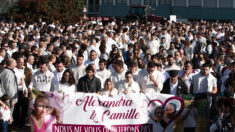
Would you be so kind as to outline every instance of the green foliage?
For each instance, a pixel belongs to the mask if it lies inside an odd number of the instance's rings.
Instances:
[[[80,18],[78,11],[83,9],[84,5],[84,1],[82,0],[19,0],[14,6],[9,9],[8,15],[13,17],[15,21],[26,21],[31,23],[36,21],[40,18],[47,22],[54,22],[58,20],[59,21],[63,23],[68,24],[76,23]]]

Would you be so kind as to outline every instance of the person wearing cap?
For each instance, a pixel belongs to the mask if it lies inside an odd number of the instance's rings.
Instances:
[[[163,83],[163,88],[161,92],[162,93],[167,94],[171,94],[175,95],[175,96],[184,94],[188,94],[188,89],[184,82],[180,79],[179,80],[178,75],[179,71],[177,70],[172,70],[168,71],[168,72],[170,76],[170,78],[166,80],[164,84]]]
[[[163,76],[156,68],[156,66],[154,62],[153,61],[149,61],[151,62],[148,62],[147,69],[142,69],[139,73],[137,77],[137,82],[139,85],[141,90],[139,90],[143,93],[160,93],[161,89],[162,91],[163,85],[163,81],[164,77]]]

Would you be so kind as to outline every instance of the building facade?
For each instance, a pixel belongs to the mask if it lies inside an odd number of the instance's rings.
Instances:
[[[86,0],[86,5],[88,10],[88,14],[91,14],[99,16],[126,16],[128,13],[129,9],[128,5],[150,5],[154,10],[151,12],[158,16],[169,17],[169,15],[178,15],[176,16],[180,18],[197,19],[202,19],[223,20],[235,20],[235,0]]]

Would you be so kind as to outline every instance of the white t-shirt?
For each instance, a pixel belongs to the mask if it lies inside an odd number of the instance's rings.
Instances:
[[[125,80],[121,81],[121,82],[118,88],[119,95],[125,94],[122,92],[127,91],[129,95],[129,93],[139,93],[140,91],[140,89],[138,83],[136,83],[133,79],[131,84],[126,83],[126,81]]]
[[[51,89],[54,76],[54,74],[48,70],[44,73],[41,73],[41,71],[38,71],[33,74],[30,85],[29,84],[29,88],[35,88],[36,90],[43,91],[50,91]]]
[[[58,92],[71,93],[77,92],[76,91],[77,88],[75,84],[70,85],[67,83],[64,84],[60,83],[58,88],[57,91]]]
[[[0,120],[6,121],[10,120],[11,116],[11,112],[9,108],[6,110],[5,108],[4,110],[2,106],[0,106]]]
[[[23,85],[19,85],[20,81],[22,81],[23,78],[25,78],[24,71],[24,69],[22,69],[14,68],[14,71],[17,79],[18,89],[19,91],[23,91],[24,88],[24,90],[27,89],[26,84],[25,86],[25,81]]]

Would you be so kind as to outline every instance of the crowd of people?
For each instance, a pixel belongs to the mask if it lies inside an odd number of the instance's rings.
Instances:
[[[76,92],[95,93],[108,96],[123,95],[134,93],[142,93],[146,94],[157,93],[171,94],[176,96],[180,96],[190,94],[194,95],[193,102],[205,100],[207,105],[205,109],[207,116],[204,116],[202,120],[206,119],[206,123],[196,123],[194,116],[196,113],[197,106],[191,104],[183,114],[185,121],[185,132],[189,131],[192,132],[199,128],[208,131],[228,132],[233,131],[235,120],[232,116],[235,102],[235,25],[231,23],[223,23],[206,21],[178,22],[166,22],[162,23],[150,22],[143,24],[137,21],[133,22],[118,21],[114,19],[112,21],[103,23],[100,21],[80,21],[73,25],[65,25],[58,21],[51,23],[47,23],[41,19],[31,24],[25,22],[17,23],[13,21],[8,22],[4,21],[0,22],[0,42],[1,46],[0,51],[0,97],[2,95],[1,108],[12,112],[13,118],[10,117],[0,116],[1,131],[6,130],[6,123],[13,121],[13,126],[20,127],[24,127],[28,114],[29,95],[33,90],[72,93]],[[156,119],[158,115],[164,113],[162,108],[156,108]],[[46,106],[42,106],[35,102],[37,110],[41,110],[46,109]],[[30,117],[36,119],[35,112]]]

